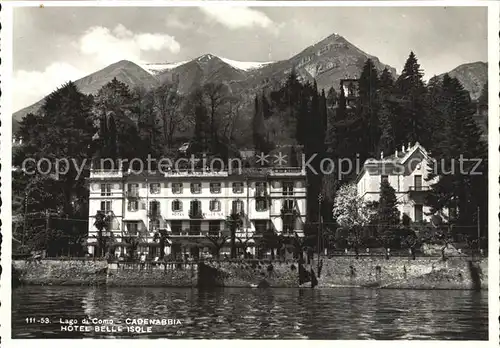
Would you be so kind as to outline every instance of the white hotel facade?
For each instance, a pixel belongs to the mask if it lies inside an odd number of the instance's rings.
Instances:
[[[382,180],[387,180],[391,186],[395,189],[396,198],[401,217],[405,214],[409,216],[413,222],[417,222],[430,221],[430,216],[431,208],[425,204],[426,193],[430,190],[430,186],[438,181],[438,176],[429,181],[430,170],[429,166],[434,161],[423,147],[418,142],[413,145],[409,144],[405,149],[405,146],[388,156],[381,155],[381,159],[370,159],[365,162],[363,167],[356,180],[358,195],[366,201],[378,201],[380,197],[380,187]],[[444,220],[448,220],[448,216],[443,213],[439,213]]]
[[[99,210],[112,217],[110,227],[103,234],[111,237],[116,246],[115,253],[125,253],[127,246],[124,242],[124,237],[138,238],[138,253],[145,253],[150,259],[160,255],[159,244],[154,237],[157,232],[166,232],[168,236],[168,244],[165,248],[165,254],[175,257],[182,255],[195,255],[201,252],[209,252],[214,245],[206,236],[216,237],[229,234],[225,221],[232,212],[239,212],[243,218],[243,224],[236,234],[239,241],[244,239],[250,253],[255,254],[258,241],[264,231],[271,229],[278,234],[296,234],[303,236],[303,226],[306,214],[306,182],[305,170],[298,168],[264,169],[241,169],[241,173],[198,171],[169,171],[162,174],[136,174],[119,170],[92,170],[88,180],[89,190],[89,233],[87,242],[89,254],[95,254],[97,244],[95,218]],[[221,251],[221,253],[229,252],[229,241]]]

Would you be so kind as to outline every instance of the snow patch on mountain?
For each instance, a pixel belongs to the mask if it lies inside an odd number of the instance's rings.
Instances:
[[[224,58],[220,57],[221,60],[230,65],[238,69],[246,71],[251,70],[257,69],[269,64],[274,63],[272,62],[247,62],[237,61],[226,58]]]
[[[188,62],[189,61],[181,61],[183,62],[169,63],[148,63],[140,64],[141,67],[145,70],[154,75],[158,74],[165,71],[173,69]]]

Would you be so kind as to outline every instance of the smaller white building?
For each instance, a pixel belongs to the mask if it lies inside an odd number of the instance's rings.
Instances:
[[[358,195],[366,201],[379,201],[380,195],[380,188],[382,180],[387,180],[395,190],[398,208],[401,213],[401,218],[405,214],[409,216],[413,222],[418,222],[429,221],[431,208],[425,205],[425,199],[431,185],[438,181],[438,176],[428,181],[431,171],[432,165],[434,161],[428,154],[426,150],[418,143],[412,145],[404,146],[391,155],[385,157],[382,153],[380,159],[370,159],[366,160],[356,180]]]

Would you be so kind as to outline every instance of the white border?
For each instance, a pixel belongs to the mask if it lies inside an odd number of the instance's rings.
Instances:
[[[376,7],[434,7],[481,6],[488,7],[488,59],[489,107],[489,238],[489,341],[425,341],[427,347],[437,346],[458,348],[463,347],[498,347],[499,341],[499,215],[500,195],[499,182],[499,121],[500,117],[499,80],[499,70],[500,54],[499,37],[500,5],[494,1],[335,1],[294,1],[290,2],[272,1],[194,1],[172,0],[168,2],[152,1],[3,1],[0,16],[2,26],[0,46],[2,59],[0,70],[0,79],[2,94],[0,99],[1,125],[1,140],[0,144],[2,156],[1,161],[1,192],[2,204],[0,213],[3,237],[1,265],[3,270],[1,279],[0,294],[1,303],[0,310],[0,335],[5,346],[38,347],[42,346],[51,347],[67,345],[87,348],[90,342],[84,339],[61,339],[53,340],[47,339],[11,340],[11,218],[11,174],[12,92],[10,87],[12,74],[12,7],[39,7],[42,3],[44,7],[82,7],[86,6],[101,7],[123,6],[128,7],[169,7],[176,6],[191,7],[204,6],[297,7],[361,7],[365,6]],[[195,346],[198,342],[191,340],[154,340],[148,339],[130,340],[126,343],[122,340],[92,339],[92,344],[105,344],[109,347],[121,347],[134,341],[145,347],[150,347],[167,344],[171,346]],[[423,341],[333,341],[344,347],[352,347],[370,345],[389,347],[421,347]],[[238,346],[253,346],[260,343],[253,340],[241,340],[237,342],[226,340],[204,340],[203,345],[207,347]],[[314,341],[315,346],[331,347],[332,341]],[[298,343],[288,340],[287,345],[302,345],[311,343]],[[277,340],[266,340],[261,343],[275,345]]]

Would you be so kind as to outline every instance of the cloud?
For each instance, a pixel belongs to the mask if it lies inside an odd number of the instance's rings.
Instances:
[[[142,62],[142,55],[147,52],[167,50],[175,54],[180,51],[181,46],[174,37],[163,33],[135,33],[120,24],[111,30],[105,27],[97,26],[91,27],[69,45],[81,53],[79,58],[72,57],[71,64],[59,60],[50,64],[42,71],[18,70],[14,72],[13,81],[14,92],[13,103],[14,110],[18,110],[36,102],[70,80],[76,80],[105,66],[123,60],[128,60],[138,63]]]
[[[208,6],[200,7],[200,9],[208,18],[217,22],[222,25],[223,25],[232,30],[237,29],[251,28],[258,27],[266,29],[276,33],[280,26],[276,25],[266,14],[260,11],[246,7],[237,6],[233,7],[225,5],[223,6],[216,6],[212,5]]]
[[[179,52],[181,47],[174,37],[163,33],[134,33],[119,23],[113,30],[103,27],[97,26],[89,28],[82,37],[78,40],[77,44],[81,53],[91,56],[98,62],[102,64],[110,64],[124,59],[139,62],[143,51],[156,51],[167,50],[175,54]]]
[[[67,82],[77,80],[86,74],[70,64],[63,62],[54,62],[43,71],[35,71],[19,70],[13,73],[13,109],[16,111],[31,104],[36,102],[62,85]]]
[[[165,22],[167,27],[172,28],[178,29],[185,30],[193,28],[193,24],[194,24],[192,20],[189,21],[185,20],[181,20],[177,17],[172,15],[167,16],[167,17]]]

